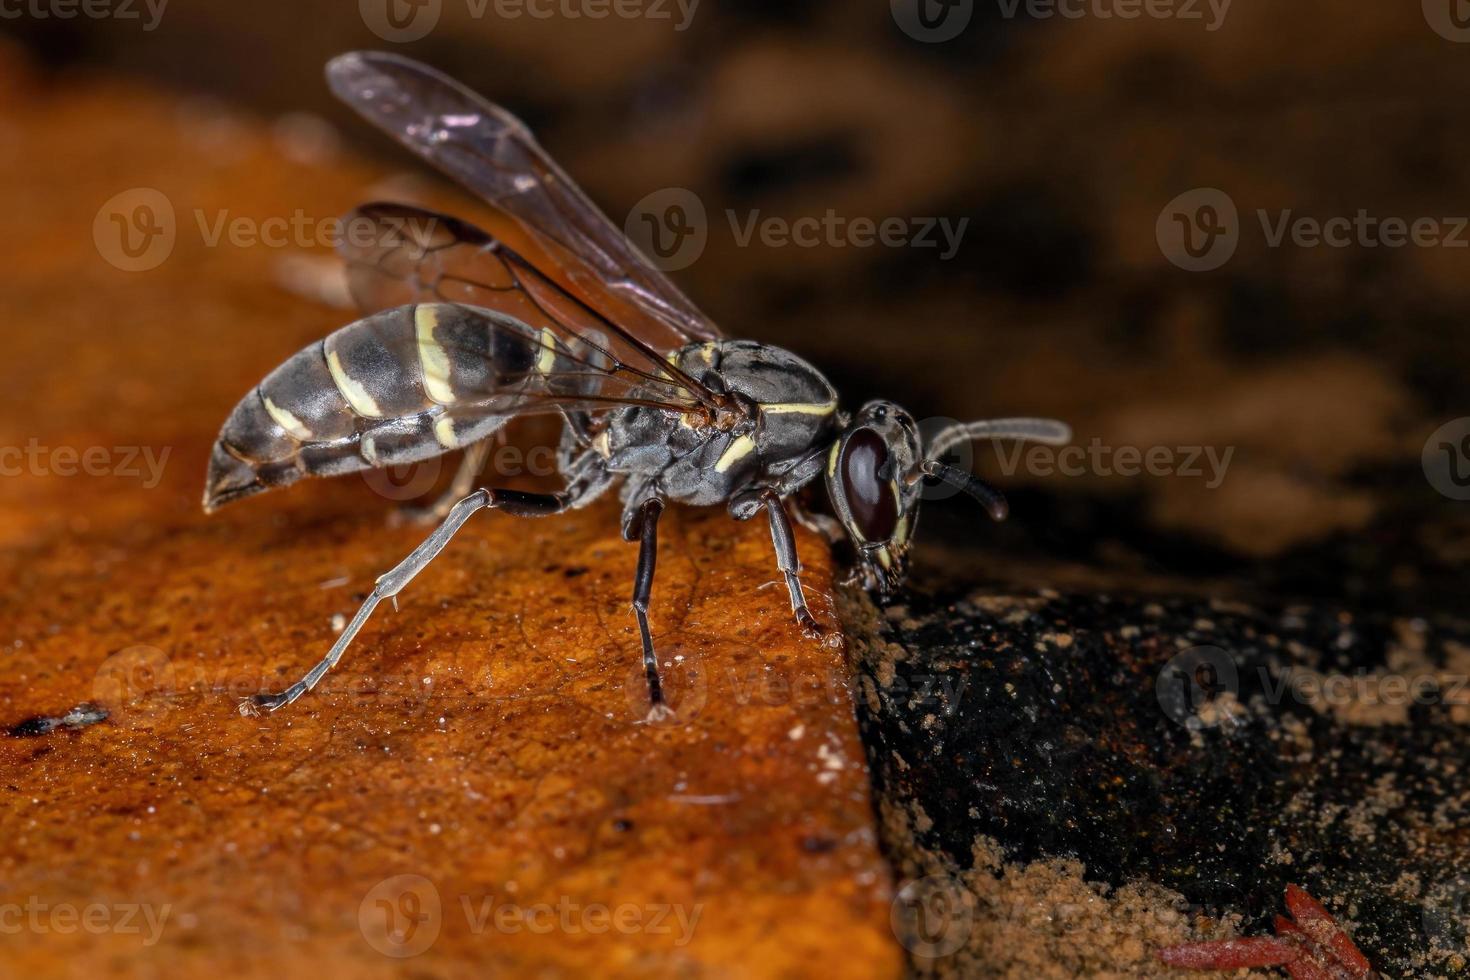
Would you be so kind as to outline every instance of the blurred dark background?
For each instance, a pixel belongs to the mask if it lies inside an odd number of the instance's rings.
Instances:
[[[1175,475],[1001,473],[993,452],[977,450],[980,468],[1014,493],[1014,521],[994,530],[957,502],[927,508],[929,574],[1126,585],[1165,578],[1176,588],[1331,596],[1397,608],[1456,603],[1469,542],[1463,505],[1436,491],[1420,463],[1430,433],[1466,413],[1470,245],[1464,104],[1470,92],[1470,32],[1457,27],[1455,0],[1417,4],[1119,2],[854,2],[544,3],[380,0],[241,4],[172,0],[157,15],[139,0],[128,17],[5,15],[0,34],[26,52],[41,80],[85,74],[138,80],[187,95],[212,111],[252,114],[295,136],[427,173],[329,98],[320,73],[327,57],[354,48],[392,49],[430,62],[515,111],[619,224],[640,201],[671,187],[694,191],[707,214],[707,245],[675,279],[731,333],[786,345],[824,367],[854,402],[879,394],[905,402],[919,417],[1048,414],[1071,420],[1081,444],[1169,448],[1180,467],[1190,446],[1233,452],[1223,480]],[[858,247],[839,233],[812,247],[738,241],[737,227],[753,219],[826,216],[964,224],[957,247]],[[1346,244],[1271,243],[1269,229],[1285,216],[1323,221],[1358,216],[1433,221],[1438,243],[1389,246],[1357,235]],[[1206,235],[1200,188],[1219,189],[1234,208],[1235,252],[1199,270],[1164,231],[1185,214]]]

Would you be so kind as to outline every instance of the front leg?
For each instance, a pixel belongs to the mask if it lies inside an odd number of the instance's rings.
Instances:
[[[742,493],[731,502],[730,513],[740,519],[746,519],[763,505],[767,512],[771,535],[779,569],[783,574],[788,590],[793,614],[805,633],[812,638],[823,636],[824,630],[807,607],[800,578],[801,567],[798,559],[792,527],[783,500],[777,491],[768,488]]]

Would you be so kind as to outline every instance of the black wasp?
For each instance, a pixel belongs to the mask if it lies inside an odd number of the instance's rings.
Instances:
[[[647,616],[655,566],[657,522],[665,502],[726,506],[741,521],[764,510],[797,622],[811,634],[821,632],[804,598],[786,499],[822,473],[837,520],[797,513],[834,539],[845,531],[855,547],[863,586],[887,593],[902,582],[925,476],[974,495],[997,520],[1007,513],[1002,494],[970,474],[940,462],[945,451],[972,438],[999,437],[1066,443],[1068,427],[1050,420],[1010,419],[951,426],[924,446],[911,416],[892,402],[874,401],[849,415],[821,372],[786,350],[727,338],[604,217],[513,116],[425,65],[383,53],[350,53],[328,63],[327,80],[337,97],[490,204],[487,231],[448,216],[398,204],[369,204],[349,215],[348,228],[367,221],[382,234],[343,238],[350,286],[366,317],[303,349],[273,371],[233,409],[213,449],[204,500],[205,510],[302,478],[405,464],[462,449],[466,456],[448,493],[428,514],[442,523],[406,559],[382,577],[325,657],[289,689],[245,701],[241,710],[278,709],[306,693],[334,666],[380,601],[397,595],[474,513],[490,507],[518,516],[543,516],[586,505],[621,480],[623,537],[641,542],[633,597],[653,715],[666,713]],[[564,488],[547,494],[474,486],[489,437],[515,416],[557,412],[565,424],[557,458]]]

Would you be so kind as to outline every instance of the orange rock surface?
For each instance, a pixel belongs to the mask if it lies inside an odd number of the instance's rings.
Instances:
[[[326,140],[145,91],[73,80],[54,87],[34,84],[0,106],[4,289],[0,291],[0,447],[12,447],[0,485],[0,721],[28,732],[88,701],[110,712],[100,723],[0,738],[0,919],[6,975],[60,977],[787,976],[819,970],[850,978],[898,975],[902,961],[888,924],[891,881],[877,851],[867,779],[840,648],[803,638],[791,620],[764,524],[675,508],[665,514],[652,620],[679,717],[648,725],[629,595],[637,547],[621,542],[611,505],[540,521],[478,516],[392,607],[384,604],[325,687],[269,718],[241,718],[238,697],[283,686],[316,660],[376,577],[416,545],[422,529],[388,526],[394,503],[356,477],[310,482],[204,516],[198,508],[208,448],[231,405],[274,364],[352,316],[282,288],[282,270],[330,252],[318,231],[285,231],[287,244],[250,243],[229,231],[301,215],[307,229],[370,196],[380,173],[343,157]],[[833,623],[827,549],[804,532],[799,539],[817,616]],[[158,227],[173,229],[162,259],[147,266]]]

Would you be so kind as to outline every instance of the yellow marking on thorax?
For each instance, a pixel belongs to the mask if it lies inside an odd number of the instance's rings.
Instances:
[[[312,432],[296,417],[290,412],[276,405],[267,397],[263,397],[264,406],[272,419],[293,438],[304,441],[312,439]]]
[[[342,395],[354,411],[363,416],[377,418],[385,416],[373,398],[361,384],[348,376],[343,369],[337,351],[332,350],[327,353],[327,363],[331,377]]]
[[[715,340],[701,343],[692,353],[697,352],[703,359],[707,366],[711,363],[714,351],[718,344]],[[671,364],[677,365],[682,349],[678,349],[668,352],[665,359]]]
[[[767,403],[759,405],[761,412],[768,414],[777,414],[782,413],[791,414],[828,415],[835,411],[838,404],[834,401],[817,403],[794,402],[782,403]]]
[[[434,331],[438,324],[438,310],[434,304],[421,304],[415,311],[415,330],[425,389],[430,398],[441,404],[451,404],[456,400],[450,383],[451,370],[448,352],[435,340]]]
[[[555,360],[558,352],[556,344],[556,335],[548,328],[543,328],[540,335],[540,341],[543,348],[536,362],[537,371],[544,375],[549,374],[555,365]]]
[[[742,435],[733,440],[717,462],[714,469],[718,473],[724,473],[733,465],[754,450],[756,444],[754,439],[749,436]]]

